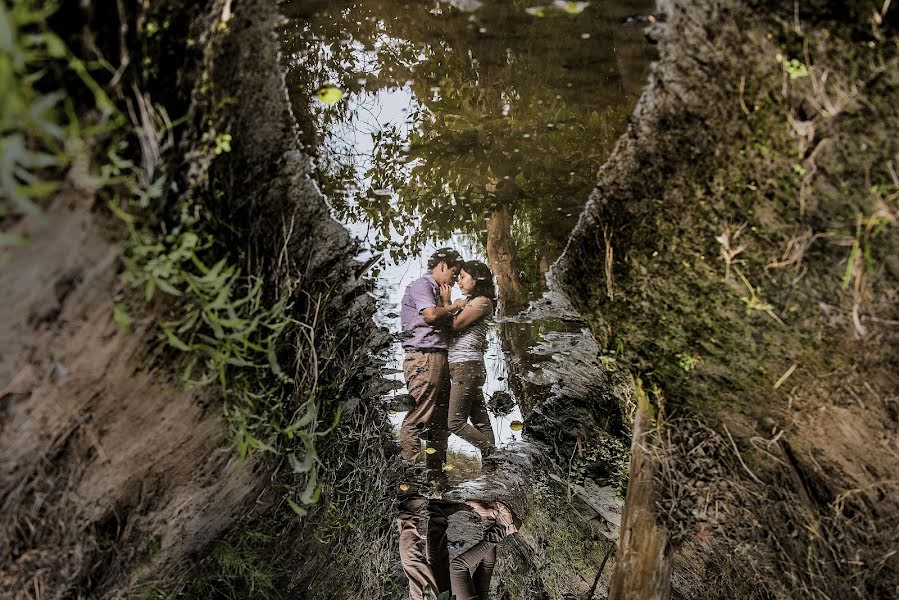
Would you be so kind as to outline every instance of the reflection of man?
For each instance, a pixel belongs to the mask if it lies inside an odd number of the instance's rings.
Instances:
[[[453,303],[449,302],[450,290],[458,275],[463,260],[455,250],[444,248],[435,252],[428,261],[429,272],[407,286],[402,300],[401,313],[402,330],[409,337],[402,343],[406,352],[403,369],[408,391],[415,399],[416,403],[403,420],[400,432],[401,452],[404,459],[414,461],[420,452],[420,440],[423,430],[427,430],[428,448],[426,462],[430,477],[442,478],[446,453],[448,433],[447,426],[450,385],[447,358],[448,338],[443,328],[451,322],[452,316],[465,305],[465,300],[460,299]]]

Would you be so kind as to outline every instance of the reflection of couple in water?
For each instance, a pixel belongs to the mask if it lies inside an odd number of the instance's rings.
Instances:
[[[442,500],[426,499],[420,496],[413,496],[402,501],[397,521],[400,534],[399,542],[401,563],[410,585],[410,600],[423,600],[426,587],[441,598],[452,596],[457,600],[488,600],[490,583],[497,555],[496,546],[507,536],[517,532],[522,523],[506,505],[499,501],[487,502],[469,500],[464,503]],[[482,539],[450,560],[448,549],[447,526],[449,516],[461,510],[475,510],[485,530]],[[419,530],[419,524],[426,511],[427,515],[426,545]]]
[[[428,477],[438,488],[446,484],[445,468],[448,433],[456,434],[479,449],[483,458],[495,450],[495,440],[482,390],[486,377],[484,362],[487,332],[496,307],[496,295],[492,273],[487,265],[479,261],[464,261],[455,250],[444,248],[434,253],[428,261],[428,272],[406,288],[401,307],[402,330],[407,336],[403,344],[405,355],[403,370],[409,393],[416,401],[401,424],[400,439],[403,460],[410,464],[421,457],[421,438],[426,439],[425,462]],[[459,600],[486,600],[496,556],[496,545],[506,536],[517,531],[521,524],[506,504],[498,501],[484,502],[473,500],[462,503],[427,498],[414,494],[401,500],[398,518],[401,562],[410,584],[410,595],[413,600],[421,599],[427,587],[442,597],[451,593]],[[482,539],[450,561],[446,529],[449,516],[460,510],[475,510],[485,528]],[[465,297],[451,303],[451,287],[457,282]],[[427,515],[427,544],[418,528],[426,511]]]

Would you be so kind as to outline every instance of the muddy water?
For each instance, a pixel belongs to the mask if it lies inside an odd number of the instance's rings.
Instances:
[[[590,379],[597,370],[596,348],[582,322],[550,295],[535,310],[527,308],[547,292],[546,272],[561,252],[595,181],[596,172],[621,134],[641,91],[654,49],[644,38],[638,16],[652,13],[654,1],[569,3],[478,2],[474,0],[403,2],[378,0],[351,2],[330,0],[285,3],[284,60],[291,103],[299,121],[315,124],[299,134],[307,153],[315,157],[318,183],[339,220],[360,240],[378,298],[377,323],[399,333],[399,306],[405,287],[426,272],[427,259],[437,247],[452,246],[466,258],[486,261],[495,275],[499,300],[498,319],[488,335],[486,396],[492,398],[491,419],[499,448],[512,452],[528,429],[519,430],[548,397],[568,386],[589,395]],[[456,484],[480,475],[477,450],[460,439],[450,436],[450,480]],[[402,348],[397,340],[387,374],[396,381],[396,389],[385,399],[398,426],[403,417]]]

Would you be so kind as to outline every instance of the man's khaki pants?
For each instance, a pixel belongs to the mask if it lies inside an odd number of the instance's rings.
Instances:
[[[420,452],[420,440],[423,436],[427,442],[427,447],[435,450],[426,454],[426,462],[429,475],[439,477],[443,475],[443,466],[446,460],[448,432],[448,411],[450,384],[446,352],[431,352],[407,351],[403,367],[404,375],[409,394],[415,398],[416,404],[407,414],[402,423],[400,432],[401,452],[403,459],[414,461]]]

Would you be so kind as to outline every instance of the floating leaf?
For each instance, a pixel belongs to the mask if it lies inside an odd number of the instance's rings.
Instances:
[[[444,468],[446,471],[451,471],[455,469],[454,465],[448,463],[448,464],[445,465]]]
[[[410,485],[409,484],[404,482],[405,483],[400,483],[399,488],[401,491],[405,492],[409,490],[410,489]]]
[[[510,429],[514,431],[520,431],[522,430],[524,426],[523,422],[518,420],[515,420],[510,423]]]
[[[583,2],[559,0],[554,0],[554,6],[571,15],[576,15],[582,13],[591,2]]]
[[[530,15],[540,17],[545,17],[545,11],[546,7],[542,6],[535,6],[531,7],[525,9],[525,12]]]
[[[344,95],[344,91],[333,85],[324,85],[316,91],[316,96],[318,100],[327,105],[332,105],[339,101]]]
[[[437,451],[435,448],[431,447],[427,447],[425,451],[427,454],[431,455],[437,452]]]

